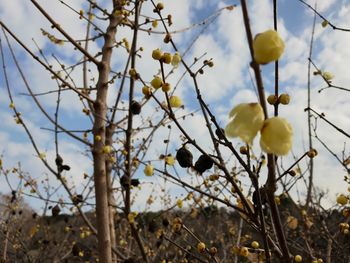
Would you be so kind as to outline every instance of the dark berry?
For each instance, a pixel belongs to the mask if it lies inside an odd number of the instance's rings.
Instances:
[[[207,170],[213,167],[213,162],[211,158],[207,155],[202,154],[196,162],[194,167],[196,171],[200,173],[201,174]]]
[[[185,168],[192,167],[193,161],[193,156],[191,152],[184,147],[183,147],[179,149],[176,154],[176,159],[180,165],[181,167]]]

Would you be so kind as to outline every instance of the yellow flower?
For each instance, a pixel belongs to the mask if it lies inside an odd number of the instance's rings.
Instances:
[[[239,137],[245,142],[251,144],[254,138],[258,132],[262,127],[264,120],[264,115],[263,110],[259,103],[242,103],[233,108],[229,114],[231,120],[225,128],[225,134],[229,137]]]
[[[169,155],[165,157],[165,162],[166,164],[171,166],[174,165],[175,162],[175,158],[171,155]]]
[[[322,76],[323,76],[325,80],[329,81],[333,79],[334,77],[334,75],[330,72],[323,72]]]
[[[260,144],[263,151],[277,155],[286,155],[290,151],[292,144],[292,128],[290,124],[284,119],[279,117],[273,117],[264,121],[263,128],[262,126],[261,133]]]
[[[254,58],[257,63],[262,64],[266,64],[273,61],[277,61],[280,58],[284,51],[285,46],[284,42],[280,37],[278,33],[274,30],[268,30],[264,32],[256,35],[253,42]]]
[[[181,57],[179,53],[180,52],[176,52],[173,56],[172,59],[172,63],[171,61],[172,67],[173,65],[176,69],[181,61]]]
[[[169,103],[170,107],[174,108],[178,108],[182,105],[182,101],[180,97],[176,96],[171,96],[169,99]]]
[[[182,199],[178,199],[176,202],[177,206],[181,209],[183,206],[183,200]]]
[[[149,164],[145,166],[144,171],[145,175],[148,176],[152,176],[154,171],[153,171],[154,169],[152,165],[150,164]]]

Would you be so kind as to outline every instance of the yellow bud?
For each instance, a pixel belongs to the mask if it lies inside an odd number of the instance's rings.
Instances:
[[[137,79],[137,73],[136,69],[132,68],[130,69],[129,70],[129,75],[132,77],[130,78]]]
[[[219,179],[219,175],[217,174],[213,174],[209,176],[209,180],[211,181],[215,181]]]
[[[160,10],[164,9],[164,4],[160,2],[159,3],[158,2],[156,6],[157,10],[161,11]]]
[[[261,132],[260,145],[263,151],[273,154],[278,155],[286,155],[290,150],[292,146],[292,128],[290,124],[284,119],[279,117],[273,117],[264,121],[263,128],[262,126]]]
[[[100,135],[96,135],[95,137],[95,141],[101,141],[101,136]]]
[[[252,248],[257,249],[258,249],[260,245],[259,244],[257,241],[253,241],[251,244]]]
[[[344,194],[340,194],[337,198],[336,201],[338,204],[343,206],[347,204],[348,203],[348,199]]]
[[[105,145],[102,149],[102,153],[104,154],[108,154],[111,153],[112,149],[113,148],[109,145]]]
[[[275,202],[278,206],[279,204],[280,206],[281,202],[279,197],[275,197]]]
[[[241,146],[239,150],[241,154],[246,155],[248,152],[248,150],[246,146]]]
[[[152,87],[156,88],[154,89],[159,89],[162,85],[163,81],[162,80],[159,76],[156,76],[156,78],[155,76],[151,82]]]
[[[90,113],[90,110],[87,108],[83,108],[82,111],[84,113],[87,115],[91,114]]]
[[[14,107],[15,109],[15,106],[13,102],[12,101],[9,105],[9,108],[13,109]]]
[[[171,86],[170,83],[165,82],[165,83],[162,84],[162,90],[165,92],[169,92],[171,90]]]
[[[327,27],[329,23],[327,20],[324,20],[321,25],[322,25],[323,28]]]
[[[166,35],[163,40],[165,44],[166,43],[169,43],[170,42],[172,38],[170,34],[166,34]]]
[[[162,56],[161,60],[166,64],[170,64],[172,60],[172,55],[170,53],[166,52],[162,55]]]
[[[178,199],[176,202],[177,206],[181,209],[183,206],[183,200],[182,199]]]
[[[162,57],[162,53],[160,49],[158,48],[152,51],[152,58],[156,60],[160,60]]]
[[[146,97],[150,97],[152,93],[151,88],[147,86],[145,86],[142,88],[142,92]]]
[[[284,51],[285,46],[283,41],[275,30],[268,30],[264,32],[256,35],[253,42],[254,58],[257,63],[262,64],[266,64],[273,61],[277,61],[280,58]]]
[[[225,128],[225,135],[229,137],[238,137],[250,145],[260,129],[262,128],[264,120],[264,113],[262,108],[259,103],[241,103],[235,107],[230,111],[229,116],[231,119],[227,126]]]
[[[308,157],[311,158],[315,158],[313,157],[317,156],[318,153],[316,149],[310,149],[307,154]]]
[[[182,101],[180,97],[176,96],[171,96],[169,99],[169,103],[170,107],[174,108],[178,108],[181,107],[182,103]]]
[[[197,248],[198,252],[203,253],[205,252],[206,247],[205,243],[201,242],[200,241],[197,245]]]
[[[267,99],[268,103],[271,105],[275,105],[277,103],[278,99],[279,98],[275,95],[269,95]]]
[[[145,175],[148,176],[152,176],[154,171],[154,169],[152,165],[150,164],[149,164],[145,166],[144,171]]]
[[[157,20],[153,20],[152,23],[152,27],[155,28],[158,26],[158,21]]]
[[[297,262],[302,262],[302,257],[300,255],[296,255],[294,258],[294,261]]]
[[[288,105],[290,102],[290,96],[287,94],[284,93],[280,95],[278,100],[281,104],[286,105]]]
[[[244,257],[247,257],[249,255],[249,251],[247,247],[244,247],[240,248],[239,254]]]
[[[131,224],[135,223],[135,219],[138,214],[137,212],[132,212],[128,214],[128,222]]]

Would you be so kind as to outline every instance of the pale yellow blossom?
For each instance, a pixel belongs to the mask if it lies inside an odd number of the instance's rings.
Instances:
[[[242,103],[233,108],[229,114],[231,120],[225,128],[225,134],[229,137],[237,137],[241,138],[245,142],[251,144],[258,132],[262,127],[264,120],[264,113],[262,108],[259,103]]]
[[[291,125],[283,118],[277,117],[273,117],[264,121],[263,128],[262,126],[261,133],[260,144],[263,151],[273,154],[278,155],[286,155],[290,150],[292,146],[292,137],[293,133]]]
[[[268,30],[266,31],[256,35],[253,42],[254,58],[257,63],[261,64],[265,64],[269,63],[273,61],[277,61],[280,58],[284,51],[285,46],[284,42],[280,37],[278,33],[274,30]]]
[[[182,101],[180,97],[176,96],[171,96],[169,99],[169,103],[170,107],[174,108],[178,108],[182,105]]]

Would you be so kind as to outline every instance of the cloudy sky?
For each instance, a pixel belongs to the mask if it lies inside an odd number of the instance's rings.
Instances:
[[[224,6],[237,5],[233,10],[223,10],[217,18],[208,25],[195,27],[172,36],[185,61],[190,65],[195,58],[213,59],[215,67],[205,69],[205,73],[199,76],[198,81],[202,95],[222,126],[226,125],[230,109],[239,103],[257,101],[249,67],[250,57],[245,35],[239,1],[224,0],[220,1],[198,0],[164,0],[164,14],[172,13],[173,20],[171,31],[187,28],[202,21]],[[286,44],[285,53],[280,61],[280,92],[291,95],[291,105],[280,107],[280,115],[289,120],[294,129],[293,155],[300,157],[308,147],[307,126],[307,115],[304,111],[307,105],[308,58],[314,13],[298,0],[281,0],[279,4],[278,28]],[[61,69],[55,58],[68,67],[81,59],[81,55],[67,42],[62,46],[53,45],[41,32],[41,28],[61,39],[59,32],[52,29],[46,20],[28,0],[0,0],[0,18],[34,53],[39,54],[37,46],[43,50],[49,62],[57,72]],[[2,122],[0,129],[0,152],[6,169],[21,161],[21,168],[40,182],[48,173],[35,152],[22,127],[15,123],[6,89],[3,71],[0,75],[0,114]],[[347,63],[350,59],[350,33],[321,26],[323,19],[316,17],[313,60],[319,69],[334,74],[333,85],[349,88],[350,76]],[[36,142],[50,164],[54,163],[55,153],[53,133],[43,128],[53,128],[27,94],[26,88],[13,62],[2,31],[1,37],[10,84],[16,107],[20,111]],[[328,89],[318,92],[327,85],[321,77],[311,75],[311,105],[317,112],[325,114],[326,118],[346,132],[350,132],[349,104],[350,92]],[[314,145],[319,154],[315,160],[315,186],[328,193],[324,204],[328,206],[334,202],[337,193],[346,192],[347,186],[343,179],[346,172],[332,155],[314,139]],[[83,173],[91,174],[91,158],[85,154],[86,148],[66,135],[60,135],[60,153],[72,168],[66,175],[71,185],[75,183],[77,192],[82,191]],[[38,1],[66,32],[78,40],[85,38],[86,24],[77,14],[57,0]],[[137,70],[145,81],[150,81],[158,72],[158,64],[150,58],[152,50],[158,47],[174,54],[174,49],[162,42],[163,35],[140,32],[138,46],[143,48],[141,58],[137,60]],[[56,83],[47,72],[10,39],[20,64],[31,87],[36,94],[56,89]],[[91,128],[89,118],[82,113],[82,105],[73,92],[63,92],[60,110],[60,121],[67,129],[82,130]],[[350,5],[349,1],[318,0],[316,9],[333,24],[339,27],[350,28]],[[273,28],[272,0],[252,0],[248,1],[253,33],[257,33]],[[317,126],[317,134],[339,158],[349,155],[349,139],[319,119]],[[202,147],[208,150],[212,149],[202,115],[197,113],[181,122]],[[178,116],[199,110],[199,105],[196,101],[193,84],[189,78],[185,77],[174,92],[183,99],[185,108],[177,111]],[[135,175],[144,182],[143,190],[138,193],[135,206],[142,210],[145,206],[144,201],[153,190],[155,199],[159,193],[154,186],[164,182],[159,178],[144,178],[142,172]],[[152,101],[145,105],[140,116],[135,117],[135,125],[145,125],[146,119],[160,114],[155,112],[156,103]],[[118,48],[113,54],[112,69],[117,72],[122,71],[127,58],[126,49]],[[273,92],[273,67],[269,65],[261,67],[267,96]],[[56,93],[38,97],[49,114],[53,117],[57,98]],[[165,151],[165,147],[154,143],[144,160],[154,160]],[[168,152],[173,153],[181,144],[179,137],[180,132],[174,128],[171,132],[171,141]],[[88,9],[87,1],[79,0],[67,1],[68,5],[78,11]],[[71,75],[77,87],[81,87],[83,82],[81,67],[77,66]],[[117,80],[110,88],[108,103],[112,107],[117,94],[119,84]],[[131,32],[125,27],[118,30],[117,43],[126,38],[131,44]],[[180,66],[168,79],[175,86],[185,69]],[[156,139],[162,141],[168,138],[169,130],[163,127],[155,134]],[[3,175],[0,175],[0,192],[9,193],[9,187]],[[89,52],[95,55],[101,46],[101,40],[90,43]],[[96,70],[91,63],[89,73],[90,85],[95,85]],[[174,186],[167,186],[168,191],[175,197],[184,193]],[[144,5],[143,14],[154,17],[149,1]],[[135,98],[142,100],[141,83],[137,83]],[[298,183],[296,189],[302,198],[305,191],[304,183]],[[96,26],[105,30],[107,23],[98,19],[94,19]],[[32,199],[26,199],[33,207],[39,208],[44,204]],[[284,168],[293,162],[292,154],[283,159]],[[96,1],[110,11],[110,1]],[[57,186],[57,180],[48,174],[50,185]],[[9,181],[12,187],[16,187],[16,176],[12,176]],[[153,209],[159,208],[159,197],[153,205]],[[66,197],[59,190],[55,198]],[[164,31],[160,22],[155,31]],[[153,165],[161,167],[163,162],[155,161]],[[188,175],[186,181],[191,182],[194,178]],[[308,0],[308,4],[315,5],[315,0]],[[240,145],[239,140],[234,140],[235,145]],[[147,136],[147,131],[139,135]],[[305,161],[300,164],[305,169]],[[158,98],[163,101],[162,93]],[[257,138],[254,145],[258,146]],[[115,148],[121,147],[116,143]]]

